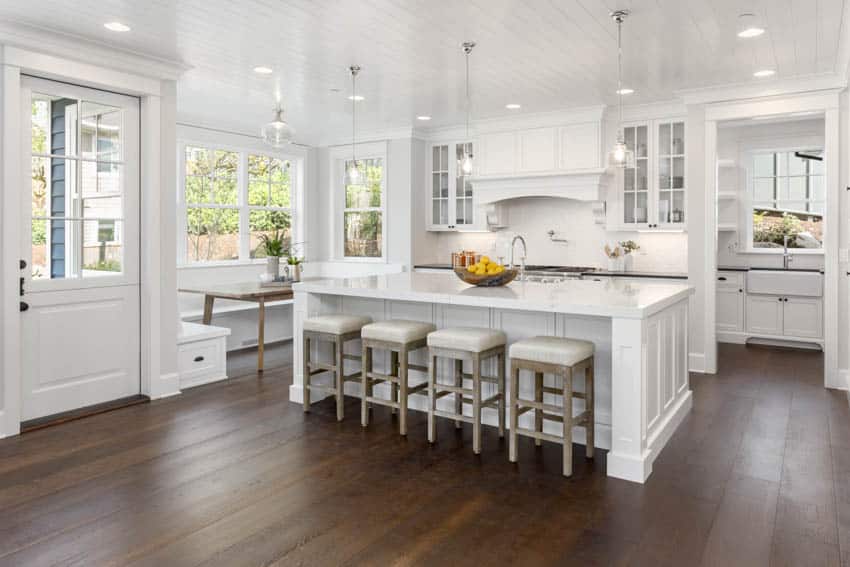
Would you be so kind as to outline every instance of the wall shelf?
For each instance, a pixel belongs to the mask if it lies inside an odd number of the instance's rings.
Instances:
[[[733,168],[737,166],[736,160],[732,159],[717,159],[717,166],[720,168]]]
[[[722,223],[717,226],[718,231],[723,232],[737,232],[737,225],[728,223]]]
[[[732,191],[720,191],[717,195],[718,199],[723,200],[737,200],[737,193]]]

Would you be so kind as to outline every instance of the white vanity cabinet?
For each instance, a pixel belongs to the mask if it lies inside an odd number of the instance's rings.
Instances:
[[[428,231],[483,230],[486,223],[483,212],[477,210],[477,205],[471,180],[471,176],[463,174],[459,164],[463,157],[465,150],[474,154],[474,142],[449,142],[430,145],[427,186],[429,193],[429,202],[426,208]]]
[[[658,230],[686,229],[686,202],[687,192],[685,146],[685,120],[678,118],[639,122],[625,123],[623,129],[625,143],[635,155],[633,167],[622,169],[617,176],[616,190],[609,206],[610,214],[608,224],[614,230]]]

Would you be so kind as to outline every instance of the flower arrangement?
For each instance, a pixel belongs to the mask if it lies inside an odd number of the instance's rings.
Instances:
[[[609,261],[609,269],[612,271],[622,271],[627,269],[627,264],[630,264],[630,254],[635,251],[641,248],[634,240],[619,241],[613,248],[609,244],[605,244],[604,251]]]

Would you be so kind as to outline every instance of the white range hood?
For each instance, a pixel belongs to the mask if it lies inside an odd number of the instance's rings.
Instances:
[[[501,175],[490,175],[473,178],[472,183],[479,204],[486,205],[520,198],[537,197],[563,198],[584,201],[601,201],[605,199],[605,189],[609,180],[609,171],[604,168],[587,170],[547,172],[543,173],[517,173]]]

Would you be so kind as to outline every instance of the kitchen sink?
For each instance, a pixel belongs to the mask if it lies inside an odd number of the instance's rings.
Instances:
[[[809,271],[774,269],[759,269],[750,271],[747,277],[747,288],[749,293],[758,294],[785,295],[811,297],[821,297],[823,293],[823,277],[819,272]]]

